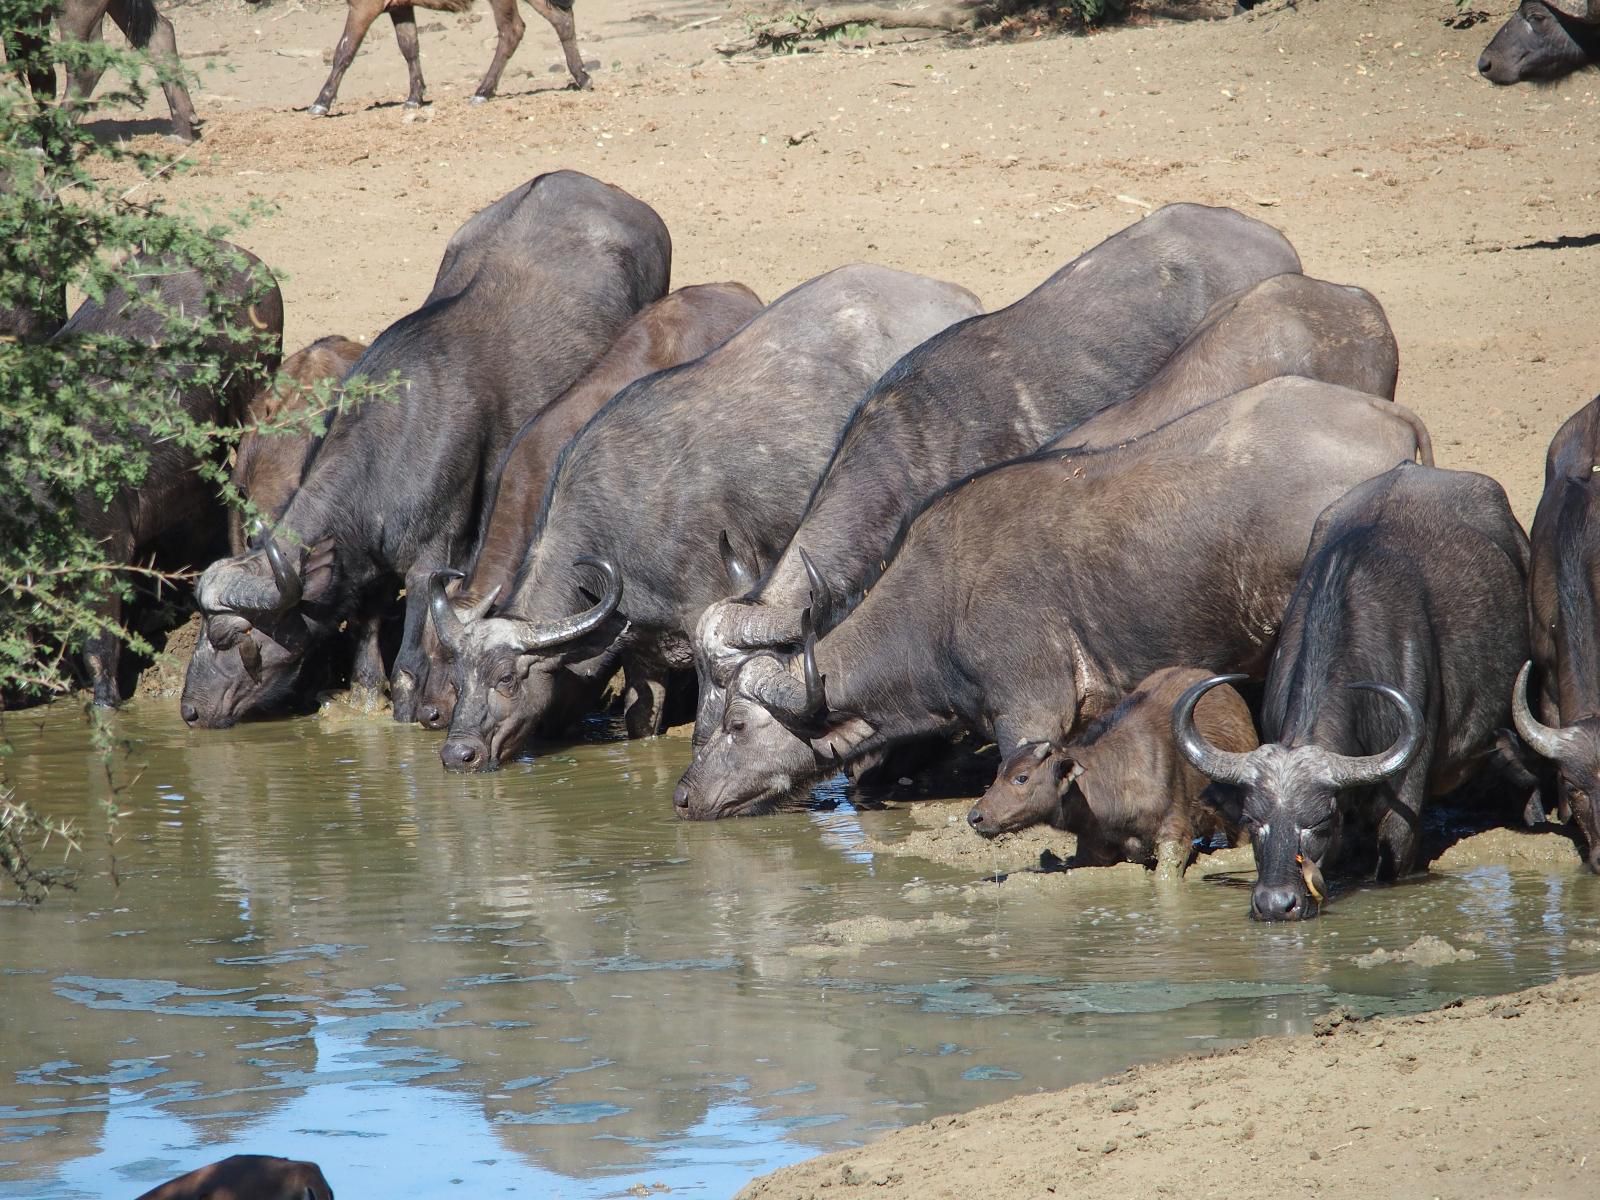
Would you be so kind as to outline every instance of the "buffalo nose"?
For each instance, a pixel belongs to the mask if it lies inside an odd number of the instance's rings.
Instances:
[[[1600,845],[1597,845],[1590,853],[1588,857],[1587,864],[1590,871],[1600,875]]]
[[[1477,69],[1480,74],[1486,77],[1489,75],[1493,67],[1493,62],[1486,53],[1481,55],[1477,62]]]
[[[441,728],[443,724],[441,711],[436,704],[426,703],[420,707],[418,719],[420,724],[426,728],[433,729]]]
[[[451,738],[441,747],[440,754],[443,765],[449,770],[473,770],[480,769],[486,756],[484,749],[473,739]]]
[[[690,789],[687,783],[681,781],[674,790],[673,801],[675,809],[680,816],[685,815],[688,811],[690,800]]]
[[[180,714],[185,723],[190,726],[194,726],[199,720],[199,712],[195,706],[187,702],[182,702],[180,705]]]
[[[966,819],[969,825],[975,830],[979,828],[983,821],[983,816],[979,807],[975,806],[968,812]]]
[[[1258,886],[1252,893],[1252,914],[1257,920],[1270,921],[1293,920],[1303,916],[1298,890],[1291,886],[1270,887]]]

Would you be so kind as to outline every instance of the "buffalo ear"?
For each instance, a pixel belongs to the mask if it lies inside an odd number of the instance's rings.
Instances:
[[[826,759],[844,760],[850,757],[856,749],[876,732],[875,727],[864,718],[853,714],[828,712],[825,717],[822,731],[811,737],[810,744],[819,757]]]
[[[331,594],[334,582],[336,554],[334,539],[329,537],[311,546],[301,573],[304,600],[316,603],[324,602]]]

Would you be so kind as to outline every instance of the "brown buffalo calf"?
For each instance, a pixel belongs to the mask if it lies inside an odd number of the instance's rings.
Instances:
[[[296,352],[283,363],[276,380],[260,390],[250,402],[247,417],[248,426],[239,443],[232,479],[235,486],[269,522],[279,518],[301,481],[314,440],[306,427],[277,430],[260,428],[304,410],[313,399],[315,386],[325,380],[339,382],[365,349],[365,344],[337,335],[329,335]],[[245,554],[248,544],[243,514],[235,510],[230,518],[229,539],[233,555]]]
[[[1146,677],[1133,693],[1089,724],[1079,736],[1066,743],[1023,743],[1002,765],[995,781],[969,813],[968,822],[984,838],[1045,822],[1077,835],[1076,861],[1081,865],[1110,865],[1121,861],[1171,863],[1181,870],[1188,862],[1192,840],[1224,832],[1231,841],[1235,833],[1200,796],[1209,781],[1176,752],[1171,725],[1173,704],[1189,685],[1207,677],[1204,671],[1187,668],[1163,668]],[[1197,707],[1196,720],[1210,740],[1242,752],[1258,745],[1248,709],[1233,688],[1218,687]]]
[[[333,1191],[316,1163],[261,1155],[234,1155],[181,1176],[143,1194],[136,1200],[333,1200]]]

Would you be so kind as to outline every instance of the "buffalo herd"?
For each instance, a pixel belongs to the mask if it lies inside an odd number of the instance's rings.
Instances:
[[[605,711],[640,738],[693,719],[692,755],[672,798],[678,817],[700,819],[771,812],[833,773],[894,776],[962,734],[996,746],[1000,770],[968,821],[985,838],[1044,822],[1077,834],[1079,865],[1142,862],[1180,873],[1200,847],[1249,842],[1259,868],[1250,913],[1262,921],[1314,917],[1339,881],[1399,878],[1420,868],[1427,799],[1454,791],[1509,797],[1525,822],[1572,821],[1590,869],[1600,872],[1600,527],[1588,518],[1600,463],[1600,399],[1573,416],[1554,438],[1530,542],[1492,478],[1435,467],[1429,430],[1395,398],[1399,350],[1380,303],[1363,289],[1309,278],[1283,234],[1234,210],[1173,203],[1085,251],[1010,306],[991,312],[960,286],[867,263],[838,267],[766,303],[735,281],[670,289],[672,238],[654,209],[620,189],[568,170],[536,177],[476,214],[449,240],[429,296],[367,345],[331,334],[289,357],[268,387],[242,394],[239,382],[279,368],[283,301],[251,257],[209,297],[198,273],[159,265],[61,323],[59,296],[1,315],[7,336],[31,341],[111,333],[155,345],[157,314],[207,302],[242,332],[209,348],[224,370],[167,369],[192,419],[243,428],[231,475],[254,520],[221,506],[185,447],[151,436],[148,479],[112,498],[81,496],[79,520],[124,564],[158,550],[207,565],[193,590],[202,620],[179,707],[196,730],[310,707],[330,685],[387,692],[395,718],[443,732],[443,767],[482,772]],[[1496,84],[1554,79],[1595,59],[1600,13],[1526,0],[1486,48],[1478,69]],[[120,699],[116,604],[82,660],[96,702]],[[522,30],[511,0],[494,2],[500,45],[478,97],[486,98]],[[378,8],[356,0],[320,109]],[[410,5],[390,9],[421,100]],[[65,19],[153,13],[131,3],[65,6]],[[549,7],[580,85],[569,8]]]
[[[483,772],[608,710],[637,738],[693,720],[692,755],[671,801],[679,817],[702,820],[785,808],[831,773],[895,775],[960,734],[996,744],[1000,771],[968,819],[985,838],[1044,822],[1078,834],[1077,863],[1150,862],[1170,877],[1204,846],[1249,841],[1259,866],[1250,911],[1264,921],[1312,917],[1339,883],[1419,870],[1428,798],[1467,787],[1526,820],[1568,819],[1600,872],[1600,522],[1588,519],[1600,463],[1600,399],[1573,417],[1553,440],[1531,545],[1492,478],[1435,467],[1428,428],[1394,397],[1400,354],[1381,305],[1363,289],[1311,279],[1280,232],[1230,209],[1173,203],[1085,251],[1010,306],[989,312],[963,287],[877,265],[846,264],[767,302],[732,281],[670,289],[672,239],[655,211],[623,190],[568,170],[534,178],[472,217],[449,241],[430,294],[368,345],[329,335],[293,355],[258,395],[233,395],[226,375],[174,375],[194,416],[244,425],[232,476],[258,519],[232,523],[177,448],[162,447],[143,486],[79,514],[127,562],[182,532],[232,549],[204,569],[193,592],[202,616],[179,707],[195,730],[311,707],[330,685],[387,689],[396,719],[443,731],[442,766]],[[253,351],[274,367],[282,300],[259,286],[223,312],[264,336]],[[139,324],[139,294],[86,303],[54,337]],[[84,669],[100,703],[118,700],[115,637],[88,645]],[[141,287],[169,305],[193,300],[193,273],[149,271]],[[320,395],[333,413],[320,434],[292,418]]]

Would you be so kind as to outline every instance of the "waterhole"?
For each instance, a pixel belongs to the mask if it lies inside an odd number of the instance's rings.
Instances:
[[[1197,881],[1159,892],[1137,871],[1073,872],[1072,887],[1051,892],[983,881],[980,874],[868,849],[909,829],[909,809],[821,811],[701,825],[674,820],[670,793],[690,751],[684,738],[563,748],[481,778],[446,775],[437,762],[438,735],[349,713],[190,732],[166,703],[140,703],[109,718],[113,732],[136,743],[142,774],[118,794],[117,888],[99,871],[37,910],[0,907],[0,1198],[128,1198],[166,1178],[234,1151],[318,1160],[340,1195],[610,1197],[661,1192],[723,1198],[768,1169],[893,1128],[1025,1092],[1094,1079],[1141,1061],[1299,1030],[1336,1003],[1364,1013],[1420,1008],[1600,967],[1600,882],[1564,860],[1541,870],[1484,865],[1342,897],[1323,920],[1288,928],[1251,925],[1242,889]],[[79,714],[63,706],[7,717],[12,774],[25,798],[87,823],[86,867],[104,867],[105,851],[91,839],[107,783]],[[1427,934],[1447,942],[1446,953],[1388,956]]]

